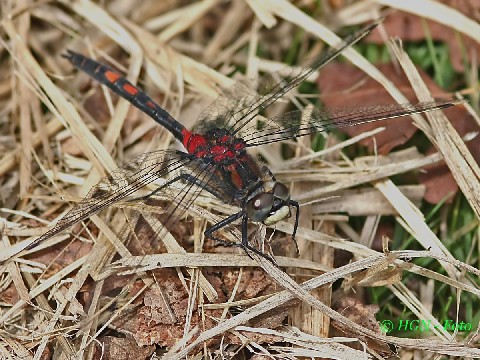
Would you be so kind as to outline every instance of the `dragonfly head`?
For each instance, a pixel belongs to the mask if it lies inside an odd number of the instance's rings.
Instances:
[[[271,225],[290,216],[290,206],[289,208],[290,196],[289,189],[283,183],[275,182],[271,190],[269,191],[262,192],[249,199],[246,205],[247,216],[254,222],[260,222],[266,225]]]

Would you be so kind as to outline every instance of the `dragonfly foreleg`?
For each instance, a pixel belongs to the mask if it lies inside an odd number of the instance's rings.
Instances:
[[[278,266],[275,260],[270,256],[263,253],[259,250],[251,246],[248,241],[248,216],[244,211],[240,211],[240,212],[233,214],[227,218],[215,224],[205,231],[204,234],[207,237],[223,244],[227,243],[228,246],[238,246],[244,249],[248,256],[253,259],[249,252],[250,251],[266,259],[275,265]],[[241,227],[242,238],[241,243],[234,243],[226,242],[214,236],[213,237],[213,233],[239,219],[241,216],[242,220],[242,229]]]
[[[299,220],[299,211],[300,211],[298,202],[293,200],[290,200],[289,202],[289,206],[294,206],[296,209],[295,219],[294,228],[292,234],[292,239],[295,245],[296,249],[296,255],[299,255],[299,249],[298,244],[295,237],[298,228]]]
[[[210,227],[211,228],[206,229],[204,233],[205,237],[212,239],[221,243],[225,243],[226,242],[214,236],[213,237],[213,233],[228,225],[242,217],[246,216],[245,212],[243,210],[233,214],[217,223]],[[243,231],[243,225],[242,227],[242,243],[240,244],[233,244],[236,246],[243,246],[244,242],[244,238],[248,239],[246,232]]]

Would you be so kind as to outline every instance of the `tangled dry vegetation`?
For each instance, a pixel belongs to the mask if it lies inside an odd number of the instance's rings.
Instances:
[[[0,0],[0,60],[0,226],[2,237],[0,257],[0,352],[2,358],[66,359],[227,358],[335,358],[340,359],[387,358],[396,353],[480,357],[478,329],[478,221],[480,206],[477,130],[478,88],[476,62],[480,40],[479,9],[475,1],[389,0],[357,1],[216,0],[190,1],[19,1]],[[298,239],[301,256],[296,256],[290,241],[293,221],[279,222],[274,230],[262,228],[252,234],[276,254],[277,267],[264,257],[214,243],[202,236],[206,226],[234,210],[203,192],[176,225],[158,236],[163,206],[175,192],[175,188],[153,207],[120,202],[28,251],[24,247],[51,227],[105,175],[138,153],[175,147],[171,136],[142,113],[72,68],[61,56],[68,48],[114,65],[190,129],[201,110],[238,77],[237,69],[245,69],[249,78],[272,71],[296,71],[282,61],[297,63],[319,56],[326,45],[340,42],[335,33],[385,16],[385,20],[366,42],[386,43],[391,35],[419,42],[429,30],[432,39],[448,43],[454,71],[468,75],[457,93],[442,88],[413,64],[398,42],[389,43],[393,63],[377,66],[353,49],[343,52],[347,61],[329,64],[320,74],[321,102],[331,106],[385,102],[428,101],[433,97],[469,97],[470,103],[449,110],[411,118],[347,130],[350,140],[340,141],[336,135],[323,134],[324,150],[311,150],[320,137],[269,145],[254,151],[269,163],[278,178],[291,186],[293,197],[302,204]],[[466,220],[452,237],[459,245],[444,246],[449,218],[440,216],[434,230],[419,208],[423,200],[437,205],[454,204],[452,195],[465,200],[467,212],[459,216]],[[432,325],[429,331],[391,332],[384,326],[389,307],[394,327],[405,313]],[[293,106],[304,106],[307,96],[294,90],[293,95],[268,109],[264,116],[273,116]],[[407,248],[393,246],[388,241],[396,225],[412,238]],[[419,131],[433,145],[428,152],[411,143],[397,149]],[[445,328],[444,319],[473,323],[473,330]],[[369,156],[350,156],[349,149],[358,142],[372,150]],[[460,260],[456,251],[469,234],[471,252]],[[444,293],[453,297],[442,319],[437,308]],[[382,288],[380,297],[371,296],[371,288]],[[224,234],[238,240],[239,230]]]

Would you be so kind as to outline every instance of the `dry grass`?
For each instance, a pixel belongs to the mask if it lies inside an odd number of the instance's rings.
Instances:
[[[460,137],[441,112],[411,116],[439,152],[426,156],[411,148],[382,157],[348,158],[339,151],[367,136],[374,136],[380,129],[334,145],[320,152],[311,153],[308,142],[289,143],[296,156],[284,162],[278,143],[258,150],[281,180],[290,181],[296,200],[304,204],[299,232],[300,256],[277,256],[278,267],[255,253],[247,254],[232,249],[202,254],[204,246],[214,248],[202,236],[209,219],[220,220],[233,209],[209,196],[199,196],[183,220],[152,243],[152,252],[134,253],[121,235],[136,227],[138,219],[125,215],[135,208],[125,202],[91,218],[91,223],[50,239],[32,250],[21,252],[29,243],[43,233],[69,209],[64,200],[78,202],[100,179],[134,154],[172,147],[171,137],[121,99],[114,106],[109,92],[104,90],[102,98],[81,104],[86,77],[71,68],[60,56],[67,48],[98,57],[106,56],[122,68],[132,82],[139,83],[188,128],[192,126],[201,105],[214,99],[220,89],[229,87],[235,82],[226,75],[240,64],[251,78],[261,71],[287,67],[277,62],[277,49],[286,50],[300,30],[304,32],[300,48],[306,58],[319,54],[319,46],[307,53],[308,39],[335,45],[341,40],[325,25],[329,15],[318,21],[285,0],[235,0],[228,4],[215,0],[205,0],[188,5],[181,0],[133,2],[120,0],[108,2],[108,8],[87,1],[33,2],[1,2],[0,110],[0,180],[2,205],[0,223],[2,238],[0,291],[4,292],[0,309],[0,353],[2,358],[67,358],[98,358],[102,348],[107,358],[115,356],[115,345],[102,345],[106,335],[132,336],[121,331],[117,320],[139,307],[152,289],[158,289],[166,309],[162,316],[173,318],[184,327],[175,344],[156,348],[157,356],[170,359],[216,357],[255,352],[280,358],[309,357],[352,359],[386,355],[385,343],[404,351],[480,358],[478,335],[450,334],[440,326],[423,338],[423,334],[405,338],[389,336],[332,308],[332,284],[341,279],[349,296],[363,287],[381,286],[419,318],[439,324],[432,308],[435,296],[432,286],[417,293],[401,281],[404,272],[450,287],[458,296],[457,311],[462,305],[459,293],[466,292],[479,297],[478,284],[464,274],[480,275],[478,269],[457,260],[428,225],[418,206],[424,190],[419,185],[397,186],[387,178],[445,160],[477,218],[480,214],[479,167]],[[480,42],[480,26],[454,9],[431,1],[375,1],[359,1],[341,10],[329,9],[336,16],[335,29],[376,19],[391,6],[438,21]],[[383,253],[372,249],[368,240],[378,227],[376,216],[395,215],[397,221],[426,251],[390,251],[385,241]],[[397,102],[408,102],[403,95],[379,70],[352,48],[345,50],[344,57],[382,85]],[[242,273],[260,266],[274,284],[248,299],[234,298],[243,289]],[[399,44],[391,42],[392,50],[408,77],[420,101],[428,101],[431,95]],[[173,301],[163,291],[168,282],[179,284],[187,295],[183,300],[184,318],[178,319]],[[211,271],[238,276],[229,296],[220,293]],[[255,320],[291,310],[291,325],[271,328],[267,320],[256,326]],[[361,234],[348,225],[344,215],[325,214],[339,211],[368,216]],[[417,258],[432,258],[439,263],[445,275],[409,262]],[[352,255],[352,262],[334,269],[334,250],[342,250]],[[275,237],[293,232],[292,221],[277,223]],[[121,290],[115,296],[103,291],[114,281],[122,282]],[[158,218],[149,213],[142,219],[154,229],[160,226]],[[332,336],[331,320],[346,337]],[[353,240],[340,238],[335,231],[335,224]],[[256,58],[257,48],[268,55],[269,59]],[[363,184],[372,185],[353,192],[350,188]],[[310,9],[315,1],[297,1]],[[238,230],[225,235],[238,240]],[[84,108],[95,111],[99,118],[88,114]],[[231,307],[241,307],[243,311],[230,312]],[[318,166],[318,159],[331,166]],[[82,240],[68,244],[74,236]],[[164,273],[164,267],[176,270]],[[133,344],[134,356],[140,356]]]

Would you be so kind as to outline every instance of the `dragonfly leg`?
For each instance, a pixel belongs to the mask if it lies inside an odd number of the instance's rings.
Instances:
[[[226,242],[214,236],[213,237],[213,233],[230,224],[242,217],[242,238],[241,243],[237,244],[228,243],[229,246],[238,246],[244,249],[248,256],[252,258],[248,251],[250,251],[263,257],[274,264],[274,265],[278,266],[275,260],[270,256],[263,253],[257,249],[251,246],[248,242],[248,216],[244,211],[240,211],[236,213],[215,224],[209,228],[204,232],[205,237],[207,237],[211,239],[221,243],[225,243]]]
[[[243,210],[233,214],[217,223],[210,227],[211,228],[206,229],[204,233],[205,237],[209,238],[216,241],[223,243],[225,243],[226,242],[214,236],[213,237],[213,233],[228,225],[237,220],[241,217],[245,215]],[[248,236],[243,234],[243,227],[242,230],[242,243],[240,244],[235,244],[235,246],[243,246],[243,236],[247,237]]]
[[[249,257],[253,259],[249,252],[250,251],[264,258],[270,262],[274,265],[278,267],[278,265],[274,258],[270,256],[251,246],[248,241],[248,233],[247,229],[248,225],[248,217],[245,213],[242,218],[242,239],[241,246],[245,251]]]
[[[299,255],[299,251],[298,244],[295,238],[298,227],[299,221],[299,204],[297,201],[291,200],[288,203],[289,206],[292,206],[296,208],[296,213],[295,218],[294,229],[292,235],[292,239],[295,245],[296,249],[296,253],[297,257]],[[265,166],[264,171],[269,174],[269,175],[273,181],[277,181],[274,175],[269,168]]]
[[[299,204],[297,201],[291,200],[289,202],[289,206],[293,206],[296,208],[296,212],[295,219],[294,227],[292,235],[292,239],[295,245],[296,249],[296,255],[299,255],[299,251],[298,244],[295,237],[296,237],[296,233],[298,228],[299,220],[300,209],[299,208]]]

